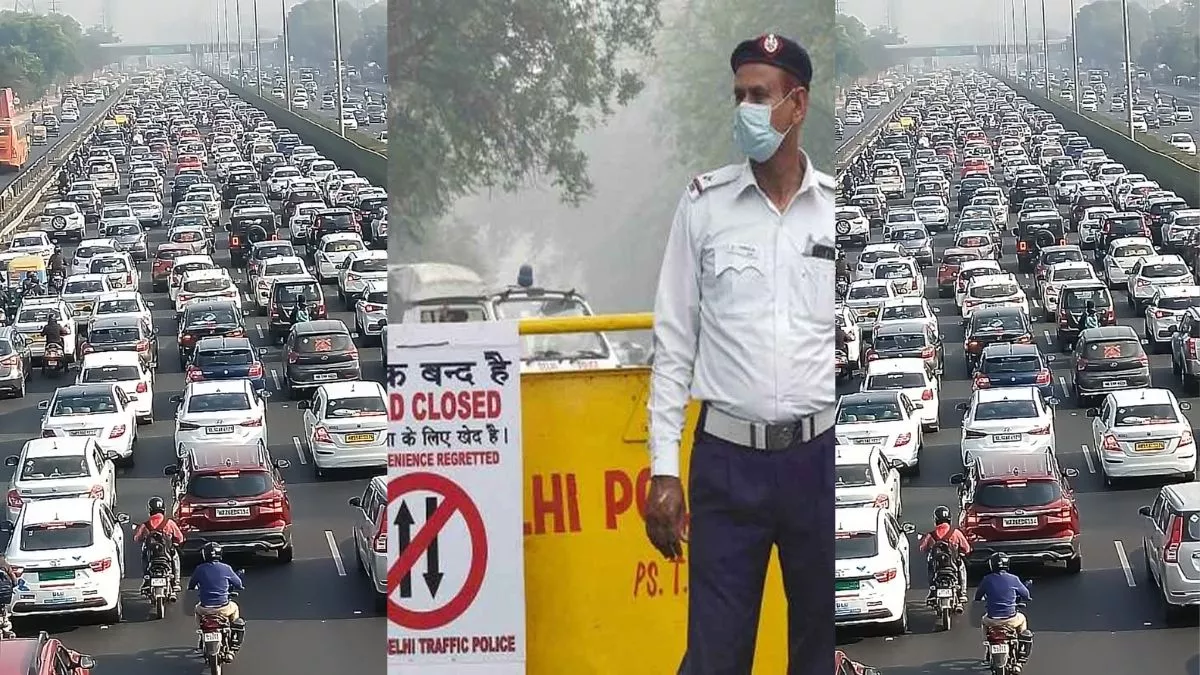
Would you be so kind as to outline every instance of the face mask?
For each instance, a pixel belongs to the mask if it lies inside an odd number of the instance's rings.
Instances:
[[[760,163],[767,161],[776,153],[791,128],[783,132],[776,130],[771,123],[771,115],[775,107],[787,100],[787,96],[775,105],[741,102],[736,109],[734,123],[734,140],[741,152],[753,161]]]

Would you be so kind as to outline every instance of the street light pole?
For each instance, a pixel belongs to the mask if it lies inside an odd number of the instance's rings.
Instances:
[[[285,5],[285,0],[280,0],[280,4],[282,16],[282,32],[283,54],[286,93],[285,96],[289,112],[292,112],[292,101],[293,95],[291,81],[289,41],[288,34],[288,18],[287,9]]]
[[[257,0],[253,0],[252,4],[253,12],[254,41],[255,57],[255,72],[257,84],[257,93],[262,98],[262,75],[263,69],[261,55],[261,44],[260,42]]]
[[[1133,75],[1129,26],[1128,0],[1121,0],[1125,62],[1126,80],[1126,87],[1125,106],[1127,115],[1129,138],[1135,141],[1133,102]]]
[[[344,121],[344,95],[342,50],[340,30],[339,5],[339,0],[332,0],[335,59],[335,66],[337,93],[336,97],[339,135],[345,137],[346,132]]]
[[[1049,80],[1050,81],[1049,59],[1048,48],[1048,38],[1046,32],[1046,23],[1045,0],[1041,0],[1042,45],[1044,77],[1044,88],[1046,99],[1051,99]]]
[[[238,65],[239,77],[243,83],[245,75],[244,70],[244,48],[241,21],[240,0],[235,0],[236,24],[238,59]]]
[[[1022,0],[1023,8],[1024,37],[1025,47],[1026,71],[1026,85],[1032,88],[1032,78],[1033,74],[1031,64],[1031,57],[1028,12],[1028,0]]]
[[[1015,4],[1016,0],[1009,0],[1010,12],[1010,31],[1013,55],[1013,74],[1010,76],[1016,79],[1016,75],[1019,71],[1019,60],[1016,51],[1016,25]]]
[[[1072,63],[1072,71],[1077,93],[1080,88],[1079,65],[1076,19],[1076,0],[1071,0],[1070,6],[1071,14]],[[1080,95],[1074,96],[1074,105],[1076,114],[1080,114]]]

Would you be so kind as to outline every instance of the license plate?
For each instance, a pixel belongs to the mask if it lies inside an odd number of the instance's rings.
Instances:
[[[69,436],[82,437],[95,436],[99,436],[99,429],[79,429],[75,430],[70,430],[67,432]]]
[[[251,509],[248,507],[234,507],[232,508],[219,508],[215,510],[215,515],[219,518],[249,517],[251,514]]]
[[[862,601],[854,600],[835,600],[835,616],[844,616],[861,614],[863,610]]]
[[[953,589],[936,589],[936,597],[941,598],[946,598],[953,597]]]
[[[153,587],[165,587],[167,584],[167,580],[164,578],[152,578],[150,581],[150,585]]]
[[[45,336],[39,335],[30,335],[26,337],[28,337],[31,342],[45,342]]]
[[[76,602],[75,597],[60,596],[62,597],[54,597],[48,598],[43,601],[44,604],[49,605],[67,604]]]
[[[49,571],[37,572],[39,582],[74,580],[75,576],[75,570],[53,570]]]
[[[203,642],[208,643],[215,643],[220,642],[222,638],[221,633],[217,632],[207,632],[203,634]]]
[[[336,373],[323,373],[319,374],[315,374],[313,377],[313,381],[327,381],[336,380],[338,376]]]
[[[865,445],[873,445],[882,443],[885,439],[884,437],[873,437],[871,438],[859,438],[853,439],[854,444]]]
[[[1137,452],[1142,452],[1159,451],[1165,449],[1167,443],[1160,441],[1156,441],[1152,442],[1139,442],[1134,445],[1134,450]]]
[[[860,582],[856,580],[844,580],[842,581],[835,581],[835,592],[856,591],[860,589]]]
[[[233,433],[233,426],[213,426],[211,427],[206,427],[206,434],[228,434]]]
[[[359,433],[355,434],[347,434],[345,439],[347,443],[369,443],[374,441],[375,437],[375,433]]]
[[[1116,380],[1112,381],[1104,381],[1102,385],[1105,388],[1114,388],[1125,387],[1128,383],[1124,380]]]
[[[1008,528],[1035,527],[1040,523],[1037,517],[1015,517],[1013,518],[1004,518],[1002,521],[1003,527]]]
[[[1009,646],[1006,644],[990,644],[989,649],[990,653],[995,654],[1007,654],[1009,650]]]
[[[996,442],[1016,442],[1021,440],[1021,434],[997,434],[993,437]]]

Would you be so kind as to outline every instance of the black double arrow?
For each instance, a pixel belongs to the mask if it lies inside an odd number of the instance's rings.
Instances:
[[[439,589],[444,576],[440,571],[440,561],[438,537],[436,533],[425,552],[426,566],[426,572],[422,575],[431,597],[435,598]],[[412,529],[415,522],[406,501],[402,500],[401,504],[394,522],[398,529],[398,549],[401,556],[411,543]],[[400,581],[399,593],[401,598],[412,598],[411,570],[409,570]],[[436,497],[427,497],[425,501],[426,523],[431,520],[438,506],[438,501]]]

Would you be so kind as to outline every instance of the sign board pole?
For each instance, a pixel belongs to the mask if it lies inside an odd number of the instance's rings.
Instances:
[[[389,414],[387,635],[388,675],[525,675],[526,652],[520,380],[521,344],[516,321],[425,324],[392,324],[388,329],[387,376]]]

